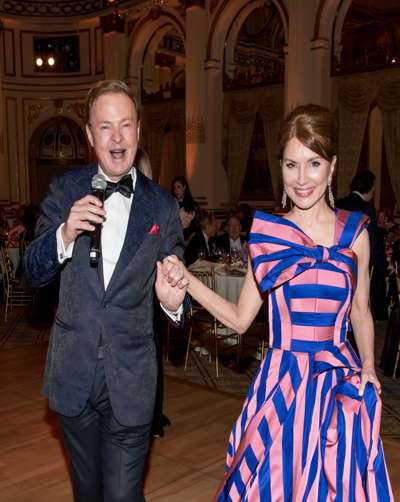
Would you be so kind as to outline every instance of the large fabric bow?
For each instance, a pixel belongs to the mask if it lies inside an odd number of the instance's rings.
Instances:
[[[267,234],[269,230],[267,221],[262,221],[259,225],[255,219],[249,239],[249,247],[255,276],[262,292],[280,285],[319,263],[328,263],[348,275],[352,281],[356,278],[357,269],[356,264],[356,256],[352,250],[339,245],[328,247],[315,244],[310,238],[299,229],[282,224],[281,234],[284,234],[286,238],[277,237],[276,223],[271,222],[271,233]]]

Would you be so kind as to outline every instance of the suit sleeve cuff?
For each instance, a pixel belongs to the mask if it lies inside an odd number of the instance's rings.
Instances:
[[[74,242],[71,243],[65,248],[63,240],[61,235],[61,231],[64,225],[64,224],[65,223],[61,224],[57,230],[56,234],[57,246],[57,254],[59,263],[61,264],[68,259],[70,259],[72,256],[74,246]]]
[[[162,309],[171,320],[175,323],[179,323],[181,320],[183,312],[183,305],[180,305],[180,306],[177,311],[171,311],[163,306],[161,302],[160,301],[160,305]]]

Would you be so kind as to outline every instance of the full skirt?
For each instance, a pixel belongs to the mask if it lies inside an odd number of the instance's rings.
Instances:
[[[381,402],[373,384],[367,384],[363,397],[358,396],[360,381],[360,362],[348,342],[339,347],[314,353],[285,351],[280,349],[269,349],[251,385],[241,413],[231,432],[228,448],[225,477],[214,499],[218,502],[323,502],[327,501],[384,502],[394,501],[388,476],[380,436]]]

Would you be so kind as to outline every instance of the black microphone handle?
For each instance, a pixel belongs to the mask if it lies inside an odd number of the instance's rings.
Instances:
[[[91,266],[97,266],[98,262],[101,252],[101,233],[102,223],[93,223],[95,229],[91,232],[90,237],[90,254],[89,254]],[[91,194],[97,197],[104,204],[105,192],[106,191],[97,189],[93,189]]]

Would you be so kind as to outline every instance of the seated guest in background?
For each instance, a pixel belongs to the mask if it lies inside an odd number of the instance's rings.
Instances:
[[[235,216],[238,217],[238,213],[237,211],[233,209],[226,213],[226,219],[219,223],[219,231],[221,235],[221,233],[225,233],[227,232],[227,228],[228,222],[231,216]]]
[[[224,249],[225,252],[230,253],[232,249],[236,249],[240,251],[242,247],[246,245],[246,239],[240,234],[241,230],[241,224],[238,216],[231,215],[228,220],[225,229],[226,233],[215,238],[215,245]]]
[[[20,205],[15,210],[16,214],[16,218],[15,218],[13,226],[9,229],[7,246],[10,247],[19,248],[19,243],[21,235],[25,233],[26,229],[23,223],[23,219],[26,209],[26,205]]]
[[[171,183],[171,192],[175,197],[177,199],[180,211],[180,218],[183,230],[185,240],[187,240],[199,229],[200,209],[199,205],[194,199],[192,195],[187,181],[184,176],[176,176]]]
[[[184,253],[184,259],[188,267],[199,258],[207,259],[211,257],[215,253],[213,253],[215,246],[214,238],[217,233],[217,222],[214,215],[210,213],[204,212],[200,218],[200,228],[193,236],[188,243]]]

